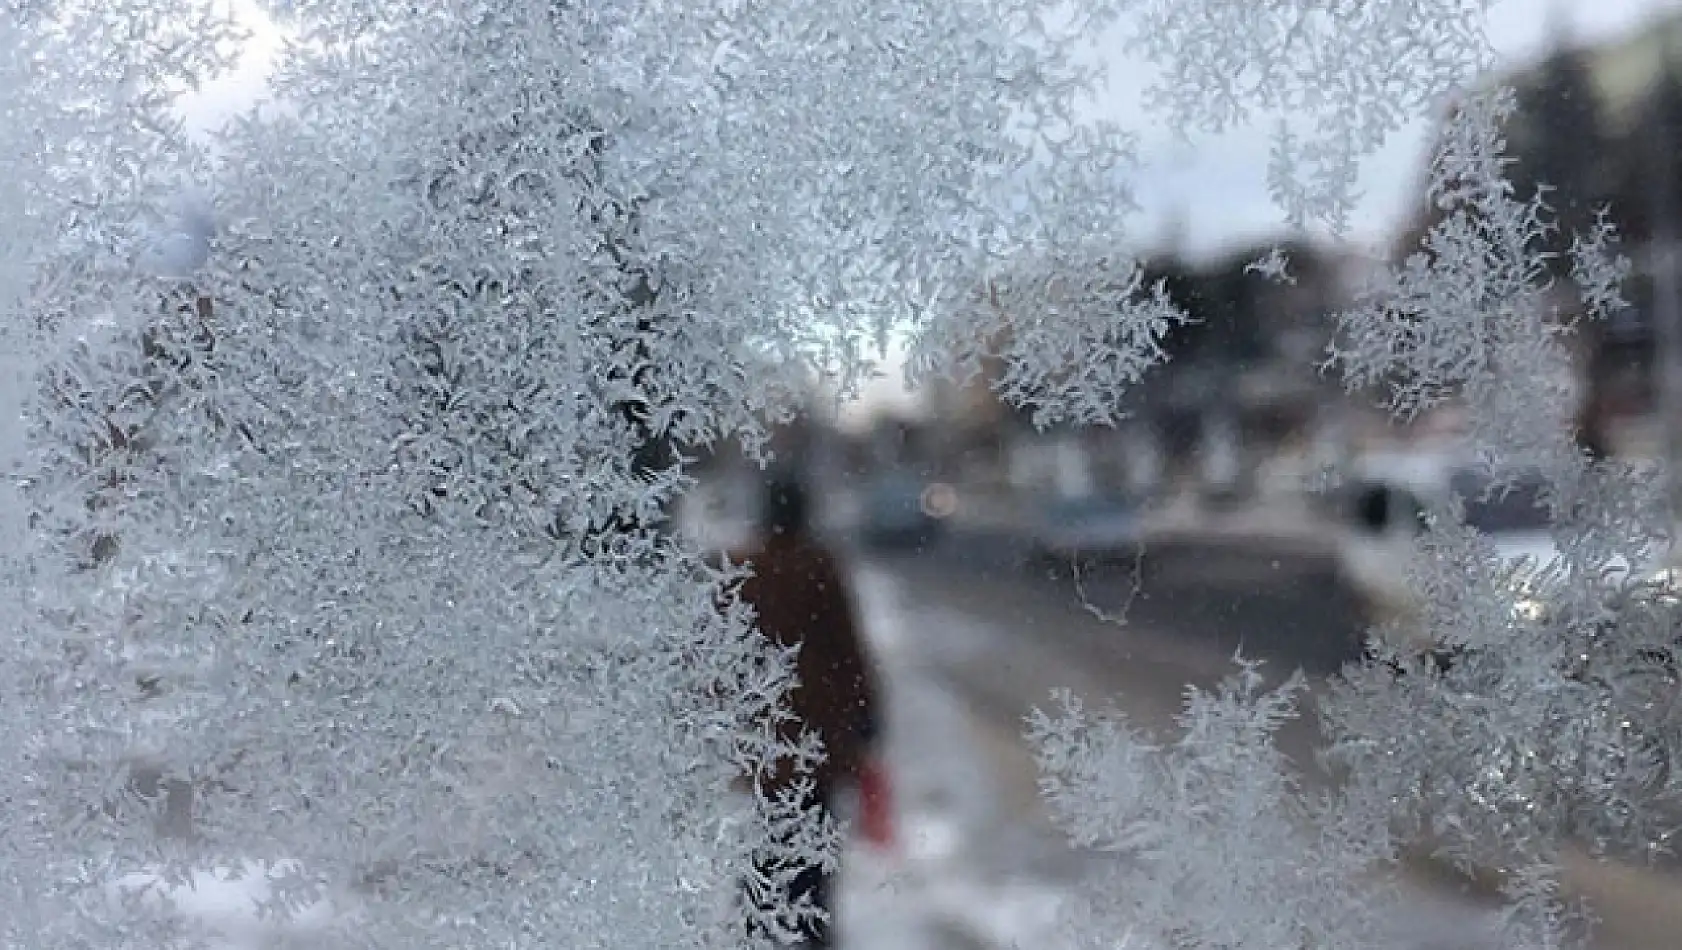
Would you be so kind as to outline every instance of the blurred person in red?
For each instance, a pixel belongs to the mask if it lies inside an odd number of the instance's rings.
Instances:
[[[809,774],[814,784],[807,806],[829,812],[841,791],[857,787],[862,775],[874,768],[874,749],[879,733],[877,676],[858,626],[852,594],[835,555],[811,535],[808,492],[796,478],[778,475],[766,483],[759,542],[750,550],[733,552],[732,561],[752,569],[739,588],[740,599],[754,609],[759,631],[780,647],[796,649],[796,681],[787,698],[791,717],[779,726],[779,737],[794,744],[805,731],[815,732],[822,742],[823,758]],[[795,903],[808,899],[824,919],[809,920],[801,929],[806,947],[832,947],[833,872],[813,862],[798,865],[760,864],[759,871],[768,874],[793,872],[788,898]],[[801,776],[793,759],[785,757],[771,764],[757,776],[761,790],[769,797],[793,789]]]

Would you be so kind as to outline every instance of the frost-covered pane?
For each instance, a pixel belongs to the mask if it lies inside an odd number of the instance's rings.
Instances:
[[[221,3],[11,2],[0,14],[0,355],[4,680],[9,741],[0,794],[21,816],[0,845],[1,934],[27,946],[193,946],[145,901],[108,901],[112,880],[189,879],[267,859],[265,912],[285,917],[332,900],[354,908],[323,941],[369,946],[736,946],[747,938],[733,897],[753,855],[778,846],[832,859],[838,837],[795,802],[733,798],[731,781],[771,756],[823,754],[776,740],[791,675],[730,595],[731,578],[674,537],[667,519],[696,452],[733,438],[755,457],[817,379],[849,391],[891,340],[911,343],[913,377],[965,376],[998,359],[997,394],[1042,424],[1108,424],[1187,316],[1127,253],[1132,134],[1075,118],[1101,78],[1086,46],[1120,19],[1165,74],[1154,98],[1179,131],[1218,130],[1255,111],[1280,121],[1269,183],[1293,227],[1342,229],[1362,157],[1488,61],[1478,2],[1338,3],[765,0],[276,4],[292,37],[272,84],[279,109],[235,123],[210,159],[185,141],[171,107],[181,93],[225,68],[238,38]],[[1627,271],[1605,220],[1576,236],[1568,267],[1546,257],[1547,210],[1508,182],[1501,129],[1510,97],[1464,98],[1431,168],[1437,225],[1344,316],[1338,359],[1351,385],[1382,389],[1398,415],[1465,398],[1491,484],[1537,469],[1561,561],[1524,578],[1499,566],[1453,505],[1432,514],[1412,578],[1429,605],[1413,634],[1459,659],[1445,671],[1409,653],[1353,670],[1328,704],[1334,751],[1354,777],[1341,794],[1315,799],[1297,789],[1273,739],[1295,691],[1262,692],[1252,673],[1187,701],[1181,735],[1154,741],[1072,706],[1034,723],[1049,795],[1073,838],[1140,858],[1080,923],[1086,943],[1145,933],[1169,946],[1368,946],[1377,909],[1352,880],[1395,857],[1385,826],[1411,817],[1464,850],[1493,846],[1523,865],[1514,924],[1550,934],[1549,858],[1566,835],[1625,850],[1657,841],[1673,790],[1674,603],[1632,569],[1669,532],[1650,473],[1582,460],[1567,436],[1566,334],[1549,281],[1567,273],[1590,319],[1616,311]],[[1256,269],[1288,281],[1282,252]]]

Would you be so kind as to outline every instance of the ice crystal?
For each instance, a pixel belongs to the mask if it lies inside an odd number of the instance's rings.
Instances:
[[[1407,821],[1437,847],[1464,863],[1518,870],[1514,927],[1530,928],[1530,945],[1552,945],[1566,930],[1549,884],[1560,847],[1578,841],[1600,850],[1642,854],[1666,844],[1674,806],[1674,643],[1662,632],[1674,599],[1642,579],[1669,541],[1670,527],[1653,474],[1623,461],[1590,462],[1572,442],[1572,400],[1564,338],[1579,318],[1598,319],[1622,304],[1617,288],[1626,271],[1604,219],[1572,244],[1574,288],[1552,286],[1541,238],[1553,226],[1538,195],[1514,194],[1500,128],[1513,107],[1510,94],[1498,92],[1462,102],[1433,161],[1430,194],[1443,216],[1401,266],[1380,276],[1364,307],[1343,317],[1346,344],[1337,354],[1353,385],[1384,387],[1392,409],[1406,416],[1454,397],[1469,409],[1469,436],[1497,494],[1521,470],[1541,474],[1557,560],[1502,566],[1488,540],[1463,524],[1455,503],[1433,512],[1417,546],[1409,578],[1424,608],[1389,644],[1413,643],[1423,651],[1381,649],[1376,661],[1350,671],[1324,705],[1335,757],[1374,792],[1372,822]],[[1574,295],[1580,302],[1580,318],[1559,304]]]
[[[216,4],[70,0],[0,6],[0,311],[0,455],[6,463],[3,706],[11,730],[0,794],[20,817],[0,843],[0,932],[11,946],[187,946],[203,938],[109,895],[111,883],[274,862],[264,911],[283,916],[329,894],[348,910],[322,942],[381,947],[544,946],[727,947],[748,941],[738,890],[786,887],[747,870],[770,850],[833,860],[838,836],[798,804],[732,796],[732,779],[785,752],[811,762],[822,749],[777,744],[790,670],[730,596],[731,572],[707,567],[664,523],[695,449],[733,437],[755,452],[816,376],[848,390],[895,335],[914,341],[913,376],[965,375],[1000,357],[999,393],[1042,423],[1109,423],[1182,314],[1124,253],[1134,137],[1076,116],[1101,77],[1086,48],[1123,13],[1141,49],[1165,69],[1153,97],[1179,131],[1221,130],[1252,113],[1280,120],[1269,180],[1289,224],[1344,228],[1363,157],[1488,61],[1479,2],[1049,3],[1044,0],[447,2],[292,0],[273,92],[282,108],[235,124],[212,163],[185,144],[170,110],[179,93],[223,68],[237,35]],[[1568,440],[1564,337],[1575,318],[1548,285],[1543,205],[1506,184],[1500,128],[1510,97],[1462,100],[1432,170],[1441,223],[1345,317],[1339,358],[1353,385],[1384,388],[1398,414],[1465,398],[1489,470],[1544,470],[1562,563],[1524,581],[1535,615],[1450,507],[1420,543],[1425,638],[1460,658],[1444,672],[1410,655],[1352,670],[1327,710],[1349,787],[1319,796],[1299,790],[1274,741],[1294,691],[1262,692],[1250,668],[1216,694],[1192,693],[1179,736],[1160,747],[1075,706],[1034,721],[1049,796],[1075,840],[1132,858],[1080,925],[1087,943],[1131,933],[1186,947],[1374,946],[1377,908],[1354,882],[1395,855],[1387,826],[1413,817],[1466,857],[1491,848],[1528,868],[1514,887],[1515,924],[1543,943],[1562,930],[1547,861],[1569,834],[1611,849],[1654,843],[1673,787],[1674,603],[1628,569],[1668,533],[1646,475],[1580,458]],[[1588,319],[1617,307],[1624,265],[1605,221],[1576,238],[1570,275]],[[763,922],[778,930],[808,911],[775,902]],[[1256,269],[1287,279],[1277,254]]]
[[[1207,0],[1189,5],[1168,0],[1136,0],[1137,16],[1127,23],[1132,45],[1161,67],[1161,78],[1146,93],[1173,121],[1172,128],[1219,131],[1260,118],[1275,121],[1274,146],[1268,170],[1269,186],[1288,223],[1297,227],[1322,226],[1339,233],[1349,224],[1361,161],[1375,151],[1393,131],[1429,112],[1492,59],[1481,23],[1490,0],[1382,0],[1376,3],[1345,0]]]
[[[1047,20],[1039,1],[811,5],[730,0],[716,3],[290,3],[285,20],[296,35],[273,79],[279,110],[235,123],[208,169],[165,132],[119,141],[118,119],[160,118],[168,95],[127,103],[93,138],[89,178],[143,167],[146,189],[92,193],[42,294],[29,501],[36,530],[55,552],[38,622],[69,659],[36,649],[37,772],[64,860],[83,863],[84,926],[115,932],[135,921],[103,902],[104,876],[156,866],[177,874],[285,856],[303,870],[274,894],[276,914],[318,895],[352,895],[335,939],[366,946],[679,946],[733,946],[747,937],[735,889],[787,886],[749,873],[749,856],[784,848],[829,861],[835,832],[802,814],[799,799],[737,801],[731,778],[782,752],[769,730],[788,686],[786,658],[769,653],[713,572],[665,530],[669,502],[687,486],[686,453],[728,437],[757,448],[817,372],[851,380],[867,342],[948,308],[970,290],[952,275],[990,272],[1029,246],[1051,254],[1119,232],[1126,142],[1109,130],[1077,128],[1071,106],[1097,76],[1071,55],[1110,13],[1101,7]],[[183,86],[206,70],[224,33],[188,16],[115,53],[170,56]],[[1056,184],[1018,201],[1019,170],[1039,160]],[[1096,313],[1075,337],[1131,342]],[[808,911],[772,905],[773,931]],[[93,67],[68,81],[66,93],[99,85]],[[54,220],[83,198],[68,187]],[[1062,373],[1047,359],[1023,372]]]
[[[1034,712],[1028,729],[1038,751],[1042,789],[1055,817],[1076,846],[1112,853],[1118,860],[1085,888],[1066,919],[1080,946],[1114,946],[1115,934],[1127,934],[1122,946],[1239,950],[1304,946],[1385,946],[1387,906],[1360,883],[1387,860],[1386,839],[1370,829],[1340,823],[1340,799],[1305,790],[1275,741],[1281,725],[1296,716],[1296,696],[1305,684],[1295,677],[1274,690],[1264,688],[1257,665],[1239,659],[1238,671],[1212,692],[1190,689],[1175,737],[1152,740],[1136,732],[1116,713],[1092,713],[1067,693],[1059,695],[1055,712]]]

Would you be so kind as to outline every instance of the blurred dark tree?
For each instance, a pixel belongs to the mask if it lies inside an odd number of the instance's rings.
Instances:
[[[1550,213],[1553,226],[1542,249],[1549,257],[1549,271],[1556,280],[1569,280],[1571,267],[1569,252],[1574,238],[1588,232],[1612,198],[1607,125],[1584,53],[1557,46],[1535,73],[1535,80],[1519,89],[1517,114],[1508,131],[1514,163],[1508,172],[1520,199],[1538,194]],[[1593,457],[1603,457],[1610,452],[1607,432],[1606,343],[1603,325],[1587,320],[1580,327],[1586,389],[1575,427],[1578,445]]]
[[[1660,224],[1657,212],[1667,211],[1672,222],[1682,219],[1682,187],[1677,187],[1682,168],[1676,150],[1682,142],[1682,73],[1677,67],[1675,51],[1671,51],[1655,83],[1638,104],[1631,136],[1607,149],[1614,165],[1610,171],[1613,211],[1622,233],[1631,243],[1645,243],[1655,237]]]
[[[1580,427],[1586,440],[1598,438],[1604,443],[1605,416],[1616,413],[1632,396],[1606,392],[1613,379],[1632,378],[1645,380],[1634,400],[1645,404],[1653,398],[1658,345],[1654,321],[1660,296],[1657,278],[1641,259],[1653,242],[1682,238],[1682,132],[1682,71],[1674,43],[1667,42],[1661,72],[1636,107],[1630,132],[1623,140],[1608,146],[1612,217],[1637,264],[1636,273],[1626,285],[1625,296],[1633,306],[1609,323],[1584,326],[1588,363],[1589,393]]]
[[[1171,298],[1188,313],[1192,320],[1172,331],[1165,344],[1171,359],[1247,365],[1267,358],[1275,351],[1279,336],[1290,326],[1309,318],[1321,318],[1326,301],[1300,302],[1304,294],[1316,298],[1331,276],[1329,259],[1306,242],[1295,241],[1277,246],[1288,263],[1289,284],[1267,275],[1255,265],[1276,248],[1271,242],[1243,247],[1197,267],[1176,258],[1161,258],[1146,265],[1147,280],[1164,280]],[[1311,315],[1294,312],[1300,306],[1313,306],[1317,312]]]
[[[1649,234],[1642,198],[1647,192],[1645,161],[1637,158],[1610,131],[1611,124],[1595,88],[1588,53],[1557,40],[1554,49],[1534,70],[1513,78],[1518,106],[1506,129],[1508,154],[1513,160],[1507,174],[1520,201],[1539,194],[1552,224],[1541,251],[1549,255],[1549,273],[1556,280],[1570,280],[1570,249],[1575,238],[1592,228],[1599,213],[1608,209],[1626,237]],[[1612,372],[1607,362],[1614,357],[1608,341],[1608,327],[1595,321],[1581,324],[1579,343],[1588,387],[1577,422],[1577,434],[1583,450],[1598,456],[1607,452],[1606,411],[1612,403],[1604,389]],[[1419,214],[1403,229],[1394,253],[1399,259],[1420,251],[1424,235],[1441,220],[1442,210],[1422,203]]]
[[[1512,163],[1507,173],[1519,200],[1540,193],[1557,226],[1544,249],[1558,255],[1570,249],[1572,236],[1593,224],[1597,212],[1618,196],[1617,183],[1623,169],[1605,111],[1595,90],[1591,66],[1586,52],[1557,43],[1552,53],[1530,72],[1503,79],[1514,86],[1518,105],[1506,129],[1507,151]],[[1441,221],[1443,211],[1424,200],[1422,180],[1417,214],[1400,231],[1393,253],[1399,259],[1419,251],[1423,236]],[[1555,258],[1555,274],[1562,276],[1569,274],[1569,262]]]
[[[1538,68],[1534,81],[1519,88],[1517,115],[1508,130],[1510,152],[1515,160],[1508,173],[1520,198],[1540,193],[1556,225],[1545,249],[1554,255],[1554,271],[1560,278],[1569,275],[1569,262],[1565,257],[1574,236],[1586,232],[1612,197],[1608,173],[1609,140],[1604,113],[1594,89],[1589,65],[1582,51],[1558,48]]]

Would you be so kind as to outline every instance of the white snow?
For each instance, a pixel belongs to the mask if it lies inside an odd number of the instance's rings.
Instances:
[[[300,863],[289,860],[276,861],[266,866],[258,860],[245,860],[237,868],[232,865],[194,874],[189,882],[172,884],[156,870],[139,870],[121,876],[109,884],[108,897],[115,904],[137,898],[140,906],[153,913],[181,913],[202,927],[227,950],[264,950],[290,941],[323,934],[346,908],[342,903],[324,899],[299,906],[285,921],[261,912],[260,908],[276,898],[276,882],[305,873]]]
[[[919,610],[914,621],[906,608],[915,593],[896,577],[866,565],[854,574],[858,606],[886,680],[888,763],[894,789],[899,848],[889,856],[857,845],[846,858],[837,909],[842,945],[890,948],[956,946],[1060,948],[1056,912],[1064,895],[1057,884],[1015,874],[984,853],[992,838],[1021,820],[1007,813],[987,756],[979,744],[973,714],[918,658],[920,627],[928,622],[927,612]]]

